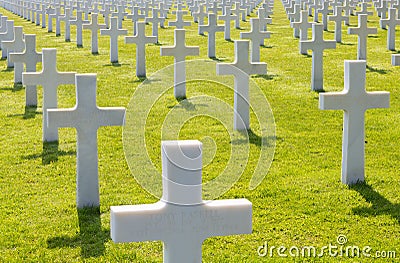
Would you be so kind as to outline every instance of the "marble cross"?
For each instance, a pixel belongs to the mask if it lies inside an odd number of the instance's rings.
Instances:
[[[174,56],[174,94],[175,98],[179,99],[186,98],[186,75],[185,60],[186,56],[198,56],[200,51],[199,52],[199,47],[189,46],[185,45],[185,29],[174,29],[174,46],[170,47],[161,47],[160,52],[162,56]]]
[[[2,41],[1,43],[3,48],[7,50],[7,67],[10,68],[14,68],[14,83],[22,83],[23,64],[19,62],[13,63],[10,59],[10,54],[13,53],[19,53],[24,51],[25,47],[25,42],[23,32],[23,27],[21,26],[15,26],[14,29],[14,37],[12,40],[8,41]]]
[[[261,31],[260,22],[258,18],[251,18],[250,20],[251,26],[251,30],[248,32],[241,32],[240,34],[240,38],[243,39],[250,39],[252,44],[251,49],[250,57],[252,62],[259,62],[260,60],[260,45],[264,43],[264,39],[266,38],[270,38],[270,32],[265,32]]]
[[[56,65],[56,48],[48,48],[46,49],[42,49],[42,72],[29,72],[23,73],[22,83],[25,85],[41,85],[43,89],[43,141],[46,142],[58,141],[58,134],[57,127],[47,125],[47,117],[46,110],[52,108],[57,108],[57,89],[59,85],[68,84],[75,84],[75,72],[58,72]]]
[[[106,29],[106,25],[104,24],[99,24],[98,21],[98,14],[96,13],[92,13],[91,16],[91,22],[88,24],[83,24],[83,29],[87,29],[91,31],[91,50],[92,54],[98,54],[98,31],[102,29]]]
[[[30,34],[25,34],[25,48],[24,52],[18,53],[11,53],[9,58],[11,62],[17,62],[25,64],[26,72],[36,72],[36,64],[42,61],[42,54],[37,52],[36,51],[36,35]],[[37,94],[36,85],[27,85],[25,88],[26,102],[25,106],[37,106]],[[21,76],[22,78],[22,73]]]
[[[323,38],[323,25],[319,24],[312,24],[312,34],[313,35],[312,40],[300,41],[300,50],[305,49],[309,50],[310,48],[312,51],[312,66],[311,89],[314,91],[323,91],[323,53],[325,49],[336,49],[336,41],[325,41]]]
[[[82,19],[82,11],[77,11],[77,15],[76,19],[72,20],[70,20],[70,24],[76,26],[76,38],[78,48],[83,46],[83,40],[82,35],[83,25],[89,23],[89,21],[85,20]]]
[[[183,16],[185,14],[187,14],[187,11],[178,11],[180,10],[176,11],[176,20],[174,21],[170,21],[168,24],[168,26],[173,26],[177,28],[178,29],[183,29],[183,28],[191,25],[191,22],[189,21],[184,21]]]
[[[291,27],[296,28],[298,28],[300,32],[299,37],[300,37],[300,41],[304,41],[308,40],[308,29],[311,28],[312,28],[312,22],[311,24],[308,20],[308,13],[306,10],[302,10],[300,16],[300,21],[291,23]],[[307,50],[303,45],[302,50],[300,47],[300,54],[307,55]]]
[[[364,181],[365,152],[364,148],[365,140],[365,110],[373,108],[389,108],[389,92],[367,92],[365,88],[366,78],[366,61],[357,60],[359,61],[345,61],[344,72],[344,90],[340,92],[319,93],[319,108],[323,110],[344,110],[343,136],[342,153],[342,183],[349,185]]]
[[[389,14],[387,19],[381,19],[380,21],[381,27],[385,27],[384,28],[388,27],[387,44],[387,49],[393,51],[395,51],[395,44],[396,30],[396,26],[400,26],[400,20],[397,16],[397,10],[393,8],[389,8]]]
[[[349,17],[347,16],[343,16],[343,7],[341,6],[336,6],[335,9],[334,15],[328,17],[329,21],[334,21],[335,23],[335,39],[337,43],[341,43],[342,39],[342,22],[348,23],[349,19]]]
[[[8,52],[7,48],[3,47],[3,44],[1,44],[5,41],[12,41],[14,38],[14,21],[12,20],[7,20],[6,23],[6,31],[2,33],[0,33],[0,43],[2,51],[2,57],[3,59],[7,58],[8,54]],[[7,66],[9,66],[8,64]]]
[[[224,26],[218,25],[217,22],[216,15],[213,13],[209,13],[208,16],[208,24],[206,25],[199,25],[200,30],[200,34],[203,34],[204,32],[208,32],[208,57],[211,58],[215,58],[216,56],[215,50],[216,40],[216,32],[221,32],[224,30]]]
[[[60,128],[65,127],[74,127],[77,131],[77,185],[76,200],[78,208],[87,207],[96,207],[100,206],[99,195],[98,168],[97,129],[102,126],[120,126],[124,124],[125,112],[125,108],[121,107],[98,107],[96,103],[96,74],[76,74],[75,78],[76,88],[76,103],[75,107],[66,109],[47,109],[47,115],[48,125],[54,127]]]
[[[363,14],[359,14],[361,15],[358,15],[358,27],[349,27],[348,30],[348,34],[353,34],[358,35],[358,48],[357,59],[360,60],[366,60],[367,58],[367,41],[368,35],[373,34],[377,34],[377,28],[368,28],[367,21],[367,19],[368,15]]]
[[[205,239],[214,236],[224,236],[236,234],[250,234],[252,230],[252,204],[246,199],[237,199],[208,201],[202,200],[202,143],[198,141],[163,141],[161,146],[163,195],[160,201],[154,204],[115,206],[110,207],[110,232],[112,240],[117,243],[128,242],[138,242],[152,240],[161,240],[163,244],[163,263],[175,263],[202,262],[202,244]]]
[[[266,74],[267,70],[267,65],[264,63],[254,63],[249,60],[249,41],[245,40],[235,40],[235,59],[233,63],[217,63],[216,70],[217,75],[234,75],[234,130],[248,130],[250,126],[250,111],[249,88],[249,80],[251,74]]]
[[[137,34],[133,36],[126,36],[125,39],[125,43],[128,44],[136,44],[136,76],[139,77],[146,77],[146,62],[145,49],[145,45],[149,43],[156,43],[156,37],[152,36],[146,36],[145,31],[145,22],[137,22]]]
[[[218,16],[218,19],[224,21],[224,38],[225,40],[229,40],[231,39],[230,35],[231,27],[231,21],[233,21],[236,19],[236,15],[232,15],[230,6],[225,6],[224,9],[224,14]]]
[[[101,29],[100,32],[101,35],[106,35],[110,36],[110,62],[113,63],[118,63],[118,36],[122,35],[126,35],[128,34],[128,30],[124,29],[119,29],[118,26],[118,18],[112,16],[109,29]]]

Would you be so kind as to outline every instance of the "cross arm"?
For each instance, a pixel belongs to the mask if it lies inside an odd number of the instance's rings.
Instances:
[[[47,109],[46,113],[43,114],[47,114],[47,124],[45,124],[49,127],[51,126],[61,128],[72,127],[77,128],[77,120],[79,117],[77,111],[75,106],[74,108],[62,109]]]
[[[125,122],[125,113],[126,111],[124,107],[99,107],[100,116],[99,117],[100,120],[103,120],[103,123],[100,125],[109,126],[123,126]]]
[[[173,215],[163,214],[166,209],[166,203],[160,201],[154,204],[135,205],[117,206],[110,206],[110,234],[113,241],[117,243],[126,242],[133,242],[155,240],[160,240],[159,233],[159,227],[153,224],[163,225],[163,223],[169,220],[174,221]]]
[[[22,84],[25,85],[41,85],[41,84],[43,81],[42,76],[42,72],[39,73],[35,72],[27,73],[29,72],[24,72],[22,75]]]
[[[75,77],[76,73],[74,72],[57,72],[57,81],[58,85],[69,84],[75,84]],[[53,77],[55,77],[54,75]]]
[[[388,92],[384,92],[379,91],[381,92],[367,92],[366,96],[367,96],[368,103],[367,104],[367,108],[389,108],[390,104],[390,93]]]
[[[246,199],[231,199],[229,200],[218,200],[209,202],[205,204],[205,210],[213,217],[204,217],[205,225],[207,225],[207,219],[212,226],[208,229],[209,233],[204,233],[208,236],[224,236],[236,234],[252,234],[252,203]]]
[[[319,96],[319,109],[324,110],[346,110],[346,109],[349,104],[348,94],[345,90],[341,92],[334,92],[320,93]]]

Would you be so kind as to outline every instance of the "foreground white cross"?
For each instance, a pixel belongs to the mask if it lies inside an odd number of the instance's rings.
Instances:
[[[364,148],[365,138],[364,131],[365,121],[365,110],[372,108],[389,108],[389,92],[366,92],[365,86],[366,78],[366,61],[345,61],[344,68],[344,89],[342,92],[326,93],[319,93],[319,108],[325,110],[335,110],[339,109],[344,110],[343,139],[342,150],[342,182],[348,185],[364,181],[364,158],[365,152]]]
[[[200,51],[199,52],[199,47],[189,46],[185,46],[185,29],[174,29],[174,46],[170,47],[161,47],[160,52],[162,56],[174,56],[174,94],[175,98],[179,99],[186,98],[186,75],[185,60],[186,56],[198,56]]]
[[[48,124],[54,127],[74,127],[77,131],[77,186],[76,200],[78,208],[94,206],[99,206],[98,160],[97,137],[97,131],[100,126],[120,126],[124,124],[125,108],[119,107],[98,107],[96,103],[96,74],[75,74],[76,90],[76,104],[74,108],[64,109],[48,109],[47,114]]]
[[[198,141],[163,141],[161,146],[162,162],[162,174],[163,194],[161,200],[154,204],[122,206],[112,206],[110,210],[111,217],[110,226],[111,237],[114,242],[137,242],[151,240],[163,240],[163,263],[202,263],[202,244],[205,239],[214,236],[224,236],[236,234],[250,234],[252,230],[252,204],[246,199],[207,201],[202,200],[202,144]]]
[[[267,66],[266,63],[257,63],[249,61],[249,41],[245,40],[235,40],[235,62],[230,64],[226,63],[219,63],[216,67],[217,75],[234,75],[234,130],[247,130],[250,126],[250,115],[249,86],[249,79],[251,74],[266,74],[267,70]]]

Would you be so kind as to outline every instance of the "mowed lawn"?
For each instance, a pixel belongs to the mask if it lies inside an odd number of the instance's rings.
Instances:
[[[254,190],[249,190],[249,182],[257,163],[260,151],[258,123],[252,114],[249,160],[240,179],[218,199],[246,198],[253,203],[253,234],[210,238],[203,243],[203,262],[315,261],[376,261],[378,255],[385,255],[394,250],[400,258],[400,217],[399,152],[400,130],[399,112],[400,68],[391,66],[390,61],[391,52],[386,50],[386,30],[378,29],[378,35],[368,38],[367,91],[390,91],[390,108],[369,110],[366,114],[366,183],[349,187],[340,182],[341,171],[342,111],[323,111],[318,109],[318,94],[310,90],[311,56],[299,55],[298,42],[294,37],[280,1],[275,1],[272,24],[268,26],[271,36],[261,49],[261,61],[268,64],[268,75],[251,77],[269,101],[274,116],[276,128],[276,147],[273,162],[262,183]],[[101,127],[98,132],[100,199],[100,209],[76,209],[75,193],[76,181],[76,130],[71,128],[59,129],[59,143],[42,144],[42,88],[38,88],[39,104],[37,108],[25,108],[25,89],[13,83],[13,71],[7,68],[3,59],[0,63],[1,127],[0,180],[0,262],[162,262],[162,243],[157,241],[123,244],[114,244],[110,238],[110,206],[130,204],[155,203],[158,199],[144,190],[131,173],[125,158],[122,127]],[[84,44],[81,49],[76,46],[75,26],[71,30],[71,42],[64,42],[64,26],[59,37],[1,8],[0,13],[14,20],[16,26],[24,26],[24,34],[36,34],[38,51],[44,48],[57,48],[58,71],[73,71],[79,73],[97,73],[97,104],[104,107],[128,106],[132,95],[143,80],[135,77],[135,46],[125,44],[122,36],[119,42],[119,64],[109,63],[109,38],[99,37],[99,55],[92,55],[90,51],[90,31],[84,31]],[[204,181],[217,177],[226,167],[232,143],[223,125],[214,118],[201,116],[186,121],[175,139],[198,139],[204,142],[204,155],[209,163],[203,170]],[[343,43],[324,53],[324,91],[339,91],[343,89],[344,60],[355,60],[357,55],[357,38],[346,34],[347,29],[343,26]],[[160,159],[161,127],[165,117],[171,109],[186,101],[175,101],[171,89],[154,104],[146,127],[141,127],[146,135],[146,148],[142,148],[161,173]],[[159,30],[159,44],[148,45],[146,49],[148,76],[172,64],[173,57],[160,57],[160,47],[173,45],[173,27]],[[206,81],[205,85],[188,85],[188,98],[203,93],[211,97],[218,97],[233,106],[233,92],[229,89],[218,89],[217,84]],[[207,37],[197,35],[197,24],[193,23],[186,31],[186,45],[200,46],[200,56],[187,59],[207,59]],[[234,42],[223,40],[223,33],[217,33],[216,54],[219,62],[232,62],[234,58]],[[58,88],[59,108],[72,107],[75,103],[75,89],[73,85],[63,85]],[[370,257],[347,257],[345,250],[349,247],[369,248]],[[240,40],[239,34],[250,29],[249,18],[240,30],[232,29],[231,40]],[[322,257],[302,256],[301,251],[312,245]],[[324,33],[325,39],[334,39],[334,24],[330,23],[328,32]],[[379,20],[375,14],[369,18],[369,27],[379,27]],[[257,250],[267,242],[268,246],[267,256],[259,257]],[[132,36],[132,23],[125,19],[124,26]],[[340,248],[337,238],[343,235],[347,238]],[[300,249],[299,257],[292,257],[289,252],[295,253],[295,248]],[[351,17],[351,26],[357,26],[357,17]],[[288,257],[279,256],[277,247],[282,247],[280,251]],[[331,256],[324,246],[332,246]],[[145,178],[147,170],[143,170],[140,176]],[[214,157],[206,154],[215,149]],[[152,32],[149,24],[147,34]],[[336,254],[342,247],[344,252]],[[175,19],[171,13],[169,20]]]

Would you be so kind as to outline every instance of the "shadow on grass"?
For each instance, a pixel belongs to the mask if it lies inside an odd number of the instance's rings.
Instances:
[[[62,236],[49,238],[47,241],[48,248],[53,249],[67,247],[73,247],[71,248],[80,247],[81,249],[81,257],[84,258],[98,257],[104,254],[105,248],[104,244],[110,239],[110,233],[108,229],[102,229],[101,222],[101,216],[100,211],[98,207],[90,208],[77,209],[79,225],[79,233],[72,237],[68,236]]]
[[[227,60],[228,59],[214,57],[210,57],[210,59],[212,59],[214,61],[219,62],[223,62]]]
[[[368,216],[389,215],[400,223],[400,204],[393,204],[387,199],[375,190],[369,185],[364,182],[360,183],[350,186],[349,188],[358,192],[366,201],[372,205],[371,207],[361,207],[353,208],[353,213],[362,216]]]
[[[2,70],[1,72],[10,72],[14,71],[14,68],[12,67],[7,67],[7,68]]]
[[[194,111],[196,110],[196,106],[200,106],[207,107],[210,105],[204,104],[194,104],[185,98],[177,98],[177,100],[179,103],[179,104],[171,106],[166,106],[169,108],[183,108],[187,111]]]
[[[124,65],[130,65],[126,63],[127,64],[121,64],[118,62],[112,62],[109,64],[105,64],[102,66],[107,67],[120,67]]]
[[[272,80],[276,77],[278,76],[274,74],[255,74],[257,75],[252,75],[251,78],[261,78],[267,80]]]
[[[346,46],[353,46],[356,44],[352,43],[346,42],[341,42],[338,44]]]
[[[274,47],[275,46],[270,45],[266,45],[264,44],[259,46],[262,48],[270,49]]]
[[[33,159],[41,158],[42,159],[42,163],[43,165],[47,165],[53,162],[54,162],[58,161],[58,157],[61,156],[72,155],[76,155],[76,151],[72,150],[73,151],[59,151],[58,146],[59,146],[59,142],[57,141],[55,142],[44,142],[43,144],[43,148],[42,153],[38,154],[34,154],[23,157],[23,158],[28,160]]]
[[[41,115],[42,113],[38,111],[37,110],[37,106],[26,106],[23,114],[11,114],[6,116],[9,117],[22,117],[22,119],[28,119],[35,118],[36,115]]]
[[[368,65],[366,67],[369,72],[382,74],[386,74],[390,71],[388,70],[375,68]]]
[[[247,130],[237,131],[241,134],[246,137],[247,137],[248,135],[249,140],[248,142],[260,148],[263,147],[269,147],[273,145],[274,144],[270,142],[276,141],[277,137],[275,136],[262,137],[258,135],[251,130],[251,128]],[[243,144],[247,143],[247,140],[245,139],[240,139],[236,140],[233,140],[231,143],[235,145]]]
[[[6,90],[4,91],[8,90],[14,92],[16,92],[22,90],[24,88],[22,84],[20,83],[14,83],[12,87],[8,87],[0,88],[0,90]]]

